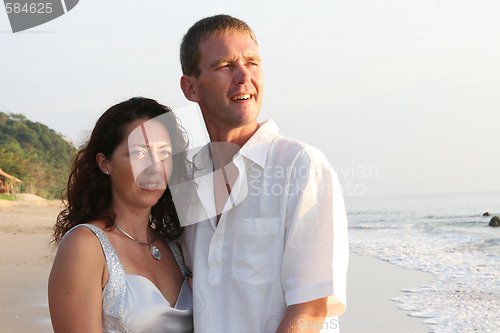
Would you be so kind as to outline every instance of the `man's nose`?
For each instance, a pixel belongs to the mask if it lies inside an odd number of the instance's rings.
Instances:
[[[243,64],[238,64],[235,69],[235,83],[238,84],[244,84],[250,82],[251,78],[251,74],[247,67]]]

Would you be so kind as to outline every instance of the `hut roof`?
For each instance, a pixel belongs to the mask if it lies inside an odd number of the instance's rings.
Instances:
[[[5,172],[0,168],[0,176],[3,176],[7,178],[12,179],[16,182],[22,183],[20,182],[23,182],[19,179],[15,177],[10,175]]]

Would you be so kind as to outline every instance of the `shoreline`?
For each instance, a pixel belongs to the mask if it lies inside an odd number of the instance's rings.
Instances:
[[[47,282],[56,249],[50,242],[53,224],[63,205],[58,201],[29,201],[7,202],[0,200],[0,320],[3,332],[33,331],[38,332],[53,332],[50,321],[47,297]],[[414,288],[426,283],[432,278],[431,274],[402,268],[380,260],[351,253],[348,272],[347,299],[347,310],[339,319],[340,333],[385,332],[428,333],[427,326],[418,318],[408,316],[406,311],[397,308],[398,303],[389,299],[405,295],[399,290]]]
[[[416,270],[406,269],[381,260],[351,252],[348,270],[347,299],[347,310],[339,319],[341,333],[357,333],[361,332],[380,333],[400,332],[411,333],[425,333],[429,332],[427,325],[422,322],[423,318],[412,317],[408,315],[408,310],[398,309],[399,302],[390,300],[406,294],[400,290],[415,288],[428,283],[432,278],[432,274]]]

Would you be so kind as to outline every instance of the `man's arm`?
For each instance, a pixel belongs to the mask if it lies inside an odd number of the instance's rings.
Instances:
[[[320,332],[326,317],[335,317],[340,315],[345,312],[346,307],[332,296],[304,303],[289,306],[281,323],[277,330],[277,333],[314,332]]]
[[[314,332],[319,332],[318,325],[320,328],[327,314],[327,303],[328,297],[323,298],[304,303],[288,306],[284,317],[280,325],[277,330],[277,333]]]
[[[345,310],[345,282],[349,249],[347,233],[347,219],[342,195],[336,174],[330,166],[322,153],[316,151],[301,155],[296,162],[295,168],[299,168],[305,165],[309,166],[309,172],[306,177],[296,177],[294,186],[301,189],[298,196],[289,198],[289,207],[294,207],[288,211],[287,220],[290,221],[284,257],[282,281],[284,286],[286,301],[289,305],[277,332],[320,332],[326,317],[335,317],[342,314]]]

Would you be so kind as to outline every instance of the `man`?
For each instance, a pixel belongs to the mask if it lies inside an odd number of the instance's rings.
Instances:
[[[262,105],[263,80],[259,50],[255,36],[246,23],[228,15],[218,15],[200,20],[189,29],[182,41],[180,54],[183,73],[180,86],[187,99],[199,104],[211,142],[194,156],[197,205],[192,205],[190,219],[186,222],[184,245],[186,261],[193,271],[194,321],[196,332],[296,332],[313,331],[337,325],[335,321],[325,322],[325,316],[341,314],[345,309],[345,279],[348,252],[347,223],[341,191],[335,175],[323,154],[314,148],[279,135],[275,124],[271,120],[260,124],[256,120]],[[328,304],[329,295],[334,301]]]

